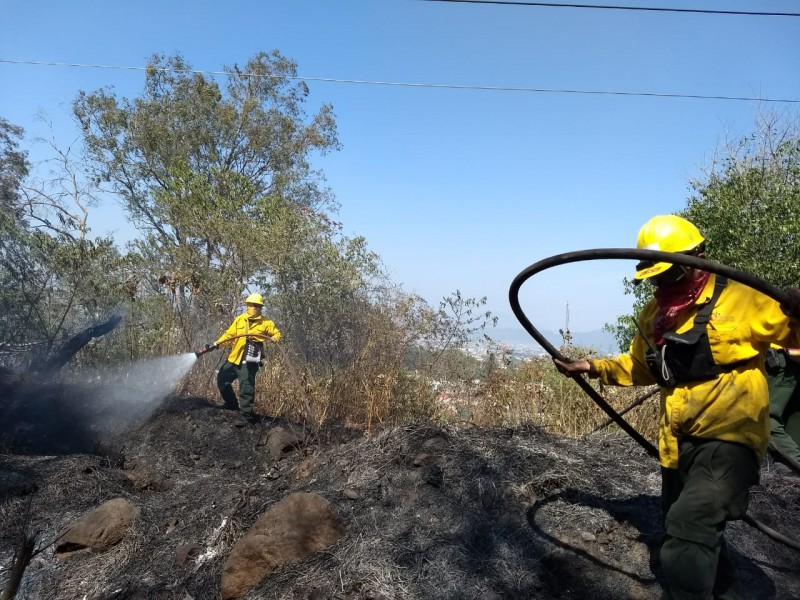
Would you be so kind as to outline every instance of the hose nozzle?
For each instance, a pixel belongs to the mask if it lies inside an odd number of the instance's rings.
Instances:
[[[199,357],[212,350],[214,350],[218,348],[217,344],[205,344],[205,347],[201,350],[195,352],[196,357],[200,358]]]

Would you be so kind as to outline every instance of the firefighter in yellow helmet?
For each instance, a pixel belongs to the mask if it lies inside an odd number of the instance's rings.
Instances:
[[[265,341],[279,342],[281,335],[274,322],[263,317],[262,312],[264,303],[261,295],[253,292],[245,300],[246,312],[235,319],[230,326],[210,348],[214,349],[222,345],[231,345],[230,351],[225,364],[219,369],[217,383],[226,409],[239,410],[246,422],[255,423],[258,419],[254,411],[255,389],[255,380],[263,355]],[[231,384],[238,378],[239,384],[239,396],[238,401]]]
[[[662,499],[665,533],[660,555],[665,581],[664,599],[687,599],[738,598],[734,575],[725,547],[723,535],[726,522],[740,518],[746,512],[750,487],[758,482],[760,465],[771,437],[767,388],[763,364],[769,345],[798,346],[798,306],[784,309],[794,317],[790,319],[776,301],[751,288],[711,273],[666,262],[640,262],[634,277],[654,284],[653,298],[643,307],[629,352],[612,358],[563,362],[555,359],[556,367],[568,377],[585,373],[608,384],[622,386],[658,384],[661,388],[660,420],[658,442],[662,476]],[[640,230],[636,247],[704,257],[704,238],[695,225],[679,216],[659,215],[649,220]]]

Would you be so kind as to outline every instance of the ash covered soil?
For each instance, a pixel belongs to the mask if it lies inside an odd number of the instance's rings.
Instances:
[[[593,599],[660,599],[658,548],[661,539],[658,464],[623,434],[597,434],[582,440],[560,438],[536,429],[485,429],[428,425],[383,429],[366,436],[360,431],[331,427],[310,433],[284,421],[266,419],[261,424],[244,426],[237,415],[204,398],[171,397],[143,424],[95,454],[21,455],[5,450],[0,459],[0,589],[6,583],[21,530],[35,538],[35,552],[23,575],[16,599],[152,599],[207,600],[221,597],[221,573],[233,546],[265,511],[294,492],[313,492],[325,499],[346,533],[331,545],[304,558],[279,567],[242,597],[246,599]],[[800,553],[770,539],[741,521],[729,524],[727,538],[747,599],[800,599]],[[66,560],[56,553],[59,536],[76,520],[112,498],[124,498],[141,511],[120,542],[102,552],[80,552]],[[800,480],[765,463],[760,485],[753,490],[749,515],[795,539],[800,539]]]

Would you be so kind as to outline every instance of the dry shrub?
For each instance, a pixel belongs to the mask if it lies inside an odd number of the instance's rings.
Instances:
[[[515,368],[496,370],[487,377],[477,395],[471,418],[476,425],[514,427],[529,424],[543,427],[552,433],[572,437],[577,437],[590,433],[607,421],[607,416],[572,379],[565,377],[557,372],[550,358],[539,357],[523,362]],[[626,420],[646,437],[655,438],[658,421],[658,397],[649,399],[626,415]],[[624,409],[649,390],[639,387],[626,388],[602,386],[595,380],[588,380],[617,412]]]
[[[635,429],[647,438],[656,441],[659,419],[660,395],[656,388],[632,387],[628,388],[614,387],[604,387],[601,393],[606,401],[618,412],[623,410],[649,393],[655,391],[654,395],[647,398],[641,403],[624,415],[624,419]],[[592,428],[592,431],[609,420],[601,411],[599,420],[596,416],[594,421],[599,421],[598,425]],[[608,429],[618,429],[617,425],[610,425]]]
[[[283,416],[295,420],[312,420],[316,416],[314,408],[318,403],[320,393],[319,386],[309,379],[304,372],[297,371],[294,366],[283,361],[279,355],[271,355],[265,365],[259,370],[256,381],[256,393],[255,404],[256,412],[270,416]],[[311,415],[306,414],[311,409]]]
[[[403,363],[405,348],[388,331],[375,328],[363,350],[353,363],[338,369],[332,367],[317,373],[278,347],[269,349],[265,365],[258,373],[256,387],[256,410],[259,414],[319,424],[332,420],[371,432],[378,424],[397,425],[430,421],[445,422],[467,422],[484,427],[505,427],[538,426],[558,435],[577,437],[593,432],[608,421],[608,417],[574,381],[558,373],[549,357],[536,357],[512,367],[493,369],[478,385],[454,384],[447,389],[453,393],[436,395],[429,379],[406,370]],[[225,359],[224,355],[207,354],[199,359],[198,363],[182,383],[180,393],[219,399],[216,383],[216,371]],[[655,439],[658,422],[658,394],[626,414],[625,419],[647,438]],[[639,387],[624,388],[603,386],[596,380],[588,381],[616,411],[623,410],[650,390]],[[618,428],[611,423],[609,430]]]
[[[216,382],[216,372],[225,359],[224,355],[206,354],[198,359],[191,371],[184,377],[177,388],[176,393],[183,395],[187,395],[210,398],[219,398]]]
[[[430,420],[434,410],[432,389],[427,380],[408,373],[404,367],[406,348],[397,330],[390,327],[384,321],[368,328],[369,334],[362,349],[353,362],[341,367],[313,368],[282,350],[271,355],[267,367],[259,372],[256,396],[256,411],[267,415],[309,420],[317,424],[332,420],[370,431],[379,424],[397,424]]]
[[[330,368],[315,371],[289,355],[273,347],[267,354],[267,359],[257,375],[255,409],[260,414],[319,424],[332,420],[369,431],[379,424],[401,424],[431,420],[436,410],[432,386],[426,378],[409,373],[404,368],[402,352],[377,351],[377,340],[371,340],[366,348],[354,362],[342,368]],[[182,382],[176,393],[211,398],[221,402],[216,383],[216,374],[226,355],[204,355]],[[238,394],[238,382],[233,382],[234,389]]]

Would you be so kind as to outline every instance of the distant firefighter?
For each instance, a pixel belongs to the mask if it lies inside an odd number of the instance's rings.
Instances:
[[[261,294],[254,293],[249,295],[245,301],[246,312],[235,319],[230,326],[214,344],[209,345],[207,349],[215,349],[222,345],[230,345],[231,347],[226,363],[219,369],[217,383],[225,408],[238,411],[248,423],[256,423],[258,418],[254,411],[255,389],[255,379],[264,354],[264,341],[278,342],[282,337],[274,322],[263,317],[262,312],[264,303]],[[239,384],[239,396],[238,401],[232,386],[233,381],[238,378]]]

